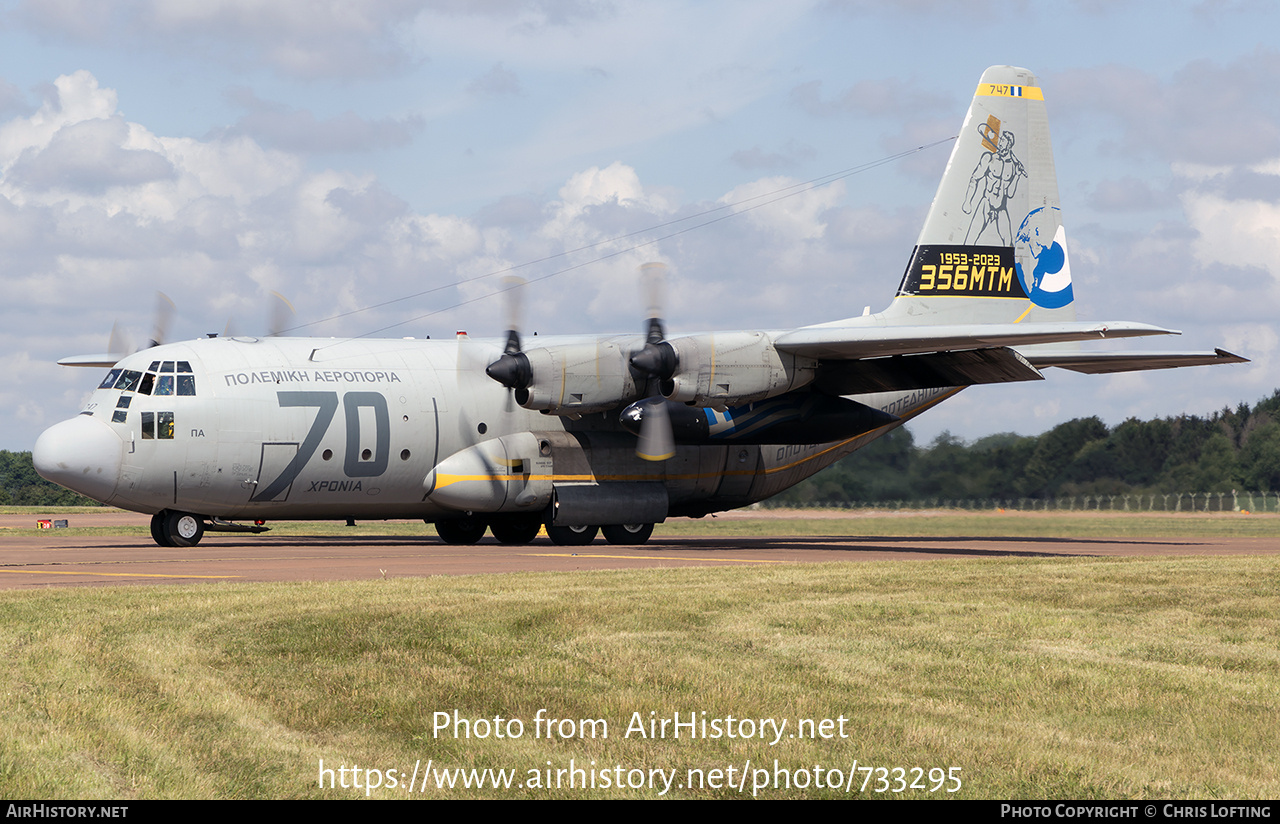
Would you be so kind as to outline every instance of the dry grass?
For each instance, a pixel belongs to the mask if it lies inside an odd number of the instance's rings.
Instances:
[[[483,576],[362,582],[68,590],[0,593],[0,643],[9,666],[0,679],[0,775],[9,797],[336,797],[364,791],[319,788],[318,765],[404,770],[401,786],[372,794],[400,798],[414,763],[526,771],[583,764],[685,770],[745,764],[849,770],[849,764],[961,768],[963,798],[1272,797],[1280,794],[1276,741],[1280,714],[1280,584],[1271,558],[984,560]],[[648,740],[621,736],[632,714],[704,712],[708,718],[846,718],[847,740]],[[520,718],[527,726],[521,739],[457,740],[432,736],[433,712],[456,709],[466,718]],[[533,740],[533,718],[544,707],[552,717],[607,719],[608,740]],[[526,789],[413,792],[415,796],[653,797],[655,790]],[[840,795],[811,788],[767,791],[765,797]],[[733,796],[732,789],[679,790],[677,796]]]

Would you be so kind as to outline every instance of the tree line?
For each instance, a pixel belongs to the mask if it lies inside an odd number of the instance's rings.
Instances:
[[[917,446],[907,428],[901,427],[769,501],[770,506],[841,505],[853,501],[872,503],[932,499],[1018,499],[1047,500],[1061,497],[1142,494],[1181,492],[1280,491],[1280,394],[1279,390],[1251,407],[1245,403],[1204,416],[1186,415],[1143,421],[1132,418],[1110,429],[1097,417],[1073,419],[1036,436],[996,434],[968,443],[945,432],[927,446]]]
[[[97,502],[52,483],[40,477],[34,469],[30,452],[14,452],[0,449],[0,505],[29,506],[69,506],[98,505]]]

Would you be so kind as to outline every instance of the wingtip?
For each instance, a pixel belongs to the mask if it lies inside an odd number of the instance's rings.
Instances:
[[[1215,348],[1214,353],[1225,362],[1234,363],[1251,363],[1250,359],[1234,354],[1220,348]]]

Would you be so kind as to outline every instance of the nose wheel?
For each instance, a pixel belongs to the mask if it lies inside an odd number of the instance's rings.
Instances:
[[[168,547],[192,547],[199,543],[204,533],[203,521],[199,516],[188,513],[163,510],[152,517],[150,527],[152,537],[158,545]]]

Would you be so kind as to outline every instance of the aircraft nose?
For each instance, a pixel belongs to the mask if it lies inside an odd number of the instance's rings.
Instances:
[[[37,473],[47,480],[104,503],[113,497],[119,477],[122,462],[123,442],[108,425],[92,417],[82,415],[56,424],[43,432],[33,448],[33,463]]]

